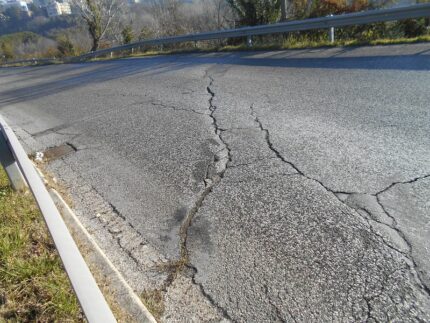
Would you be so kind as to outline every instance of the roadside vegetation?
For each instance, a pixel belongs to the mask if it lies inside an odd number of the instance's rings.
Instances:
[[[136,50],[132,53],[129,51],[115,52],[112,56],[108,55],[95,58],[91,61],[98,61],[122,58],[132,58],[147,57],[159,55],[167,55],[193,53],[220,52],[251,51],[277,50],[290,49],[310,49],[336,47],[372,46],[383,45],[405,44],[430,42],[430,34],[408,38],[404,37],[394,38],[384,38],[364,40],[365,39],[357,40],[336,40],[333,44],[328,40],[322,39],[318,41],[305,38],[263,41],[258,40],[254,42],[252,47],[248,47],[244,42],[236,45],[212,46],[191,46],[175,47],[159,49],[150,49],[143,51]]]
[[[11,8],[2,11],[0,5],[0,62],[34,58],[56,58],[76,56],[92,50],[102,49],[146,39],[248,26],[319,17],[391,7],[400,0],[222,0],[158,0],[130,3],[125,0],[71,0],[73,14],[68,16],[48,17],[44,9],[30,5],[31,15],[22,14]],[[282,35],[270,35],[253,37],[253,49],[275,49],[386,44],[430,41],[430,17],[424,18],[340,28],[335,28],[335,43],[329,43],[328,30],[316,30],[290,33]],[[131,52],[115,53],[116,57],[135,55],[144,55],[172,53],[188,51],[210,51],[247,50],[244,38],[166,45],[162,47],[142,47]]]
[[[42,217],[30,193],[22,193],[14,192],[10,187],[4,170],[0,166],[0,322],[84,322],[78,303],[46,227]]]

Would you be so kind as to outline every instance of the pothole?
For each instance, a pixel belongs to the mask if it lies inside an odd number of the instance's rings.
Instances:
[[[50,148],[49,148],[43,152],[43,160],[47,162],[58,159],[72,153],[77,151],[76,147],[70,143],[66,143],[61,145]]]

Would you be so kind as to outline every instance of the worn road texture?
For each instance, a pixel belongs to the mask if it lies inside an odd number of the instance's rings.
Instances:
[[[55,66],[0,69],[0,111],[15,129],[29,152],[46,151],[45,169],[53,174],[69,193],[78,216],[136,291],[147,302],[162,298],[157,315],[165,322],[205,321],[268,322],[407,322],[430,321],[430,44],[374,47],[182,55]]]

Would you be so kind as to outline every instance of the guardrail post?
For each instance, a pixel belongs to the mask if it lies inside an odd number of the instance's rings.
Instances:
[[[6,123],[0,115],[0,136],[3,150],[0,151],[0,158],[2,163],[4,162],[7,167],[12,163],[16,161],[29,186],[32,193],[42,214],[67,274],[86,318],[89,323],[116,323],[116,320],[79,250],[61,216],[61,215],[43,182],[11,128]],[[8,150],[4,150],[5,146]]]
[[[334,27],[339,28],[347,26],[368,24],[371,23],[421,18],[430,17],[430,2],[404,7],[400,7],[385,9],[381,9],[359,12],[343,14],[330,17],[322,17],[279,23],[280,24],[269,24],[257,26],[252,26],[201,33],[192,34],[177,36],[171,36],[144,40],[134,43],[137,46],[147,45],[151,48],[157,48],[161,51],[165,50],[161,45],[180,42],[203,41],[217,39],[219,40],[229,38],[243,38],[247,35],[260,35],[282,33],[286,33],[298,31],[323,29],[327,30],[329,39],[333,44],[335,41],[335,32]],[[85,58],[100,55],[109,55],[109,52],[124,51],[123,46],[119,46],[108,49],[104,49],[87,54],[81,55]],[[247,37],[248,46],[252,46],[252,41],[251,37]]]
[[[248,47],[252,47],[253,46],[252,39],[252,35],[248,35],[247,38],[247,45]]]
[[[113,58],[113,52],[110,52],[110,58]]]
[[[4,136],[2,132],[0,132],[0,162],[5,170],[8,177],[11,185],[14,190],[22,191],[27,188],[27,184],[12,153]]]
[[[334,43],[335,41],[335,34],[334,27],[330,27],[329,31],[329,35],[330,43]],[[332,14],[328,16],[330,17],[334,16],[332,15]]]

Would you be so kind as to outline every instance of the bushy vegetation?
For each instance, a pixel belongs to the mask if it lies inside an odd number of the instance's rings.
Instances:
[[[49,56],[55,54],[55,50],[53,51],[56,45],[55,41],[51,39],[41,36],[32,32],[21,32],[0,36],[0,58],[7,60],[12,59],[17,57],[28,58],[32,58],[34,53],[38,53],[38,56]]]
[[[72,55],[87,51],[87,47],[89,42],[86,32],[76,15],[51,17],[47,17],[46,10],[32,4],[28,4],[31,14],[22,11],[17,7],[10,7],[4,10],[0,7],[0,60],[22,59],[44,57],[56,57],[71,54]]]
[[[238,24],[242,26],[251,26],[272,23],[277,21],[280,13],[280,1],[276,0],[228,0],[228,2],[236,14],[238,18]]]
[[[9,31],[30,30],[38,34],[38,38],[24,37],[27,33],[15,33],[5,41],[0,41],[0,57],[5,60],[35,57],[57,57],[78,55],[87,51],[110,47],[145,39],[254,25],[275,23],[281,21],[283,10],[287,20],[303,19],[390,7],[398,0],[193,0],[189,1],[179,0],[156,0],[134,4],[127,4],[125,0],[71,0],[74,4],[75,15],[67,17],[47,18],[41,10],[36,8],[32,17],[20,14],[13,10],[4,11],[5,19],[0,17],[0,26],[7,26],[0,29],[0,34]],[[419,19],[337,28],[335,32],[337,45],[354,44],[371,44],[383,39],[386,44],[389,40],[410,39],[425,41],[430,29],[429,19]],[[311,30],[313,31],[294,32],[283,35],[268,35],[254,37],[254,44],[260,47],[285,48],[294,48],[304,46],[314,46],[329,45],[327,30]],[[230,46],[240,47],[245,44],[245,39],[229,39],[192,43],[183,43],[164,46],[164,50],[170,51],[195,49],[226,48]],[[156,51],[160,48],[143,48],[146,51]]]

